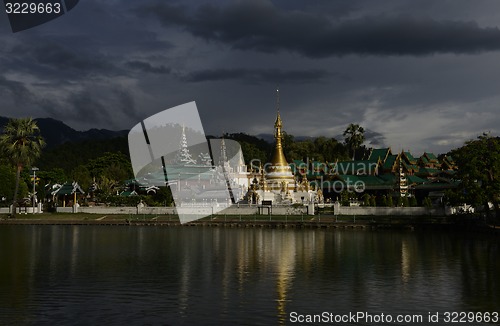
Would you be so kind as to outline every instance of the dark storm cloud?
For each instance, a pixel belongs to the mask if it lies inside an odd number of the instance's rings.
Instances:
[[[457,134],[449,133],[444,132],[439,135],[422,139],[423,144],[424,143],[428,145],[421,151],[426,152],[434,152],[434,154],[444,154],[448,153],[451,149],[461,147],[464,143],[464,138],[457,138]],[[480,134],[478,133],[474,135],[472,134],[466,138],[473,139]]]
[[[378,148],[387,146],[386,145],[386,138],[383,134],[369,129],[365,129],[365,134],[364,132],[365,140],[363,144],[364,145],[368,147],[374,147]],[[334,136],[334,138],[341,142],[344,142],[345,138],[344,138],[343,134],[338,134]]]
[[[276,6],[285,10],[305,11],[310,12],[323,13],[327,12],[330,17],[337,18],[345,16],[350,14],[354,12],[359,9],[360,5],[360,0],[355,1],[353,0],[348,1],[342,0],[316,0],[312,1],[296,0],[274,0],[273,2]]]
[[[58,69],[79,71],[79,73],[84,72],[98,72],[102,74],[117,72],[116,66],[101,56],[96,54],[93,55],[89,53],[81,52],[77,52],[61,46],[52,44],[50,45],[43,45],[36,48],[34,54],[39,63],[48,65]]]
[[[3,99],[7,98],[11,98],[20,101],[26,101],[33,98],[33,94],[29,91],[23,83],[17,81],[13,81],[8,79],[1,75],[0,76],[0,93]]]
[[[369,144],[370,146],[379,147],[385,147],[386,141],[386,139],[384,135],[378,132],[372,130],[366,129],[365,132],[365,144]]]
[[[113,89],[113,95],[117,99],[113,101],[117,103],[117,108],[124,114],[128,117],[134,120],[139,120],[141,116],[138,113],[136,107],[134,98],[131,93],[127,90],[123,89]]]
[[[63,106],[54,102],[48,101],[40,104],[45,111],[54,117],[59,117],[64,120],[78,120],[81,122],[86,122],[93,121],[100,124],[105,123],[110,123],[112,120],[111,112],[107,111],[105,105],[88,91],[86,90],[80,92],[69,94]]]
[[[74,126],[79,130],[83,126],[97,126],[109,128],[118,128],[123,119],[139,120],[140,116],[137,111],[134,98],[127,89],[115,86],[104,89],[92,85],[84,87],[81,91],[68,91],[63,98],[56,100],[49,98],[41,98],[37,104],[41,109],[52,117],[56,117]]]
[[[126,62],[126,66],[132,69],[137,70],[148,73],[161,74],[169,74],[171,71],[171,69],[162,65],[158,66],[154,66],[147,62],[134,60],[136,61],[130,61]]]
[[[483,28],[472,22],[444,20],[440,21],[428,18],[418,18],[407,15],[380,15],[340,21],[333,21],[327,16],[316,13],[293,11],[282,11],[269,2],[259,1],[244,1],[221,7],[207,4],[191,11],[184,7],[158,3],[154,5],[143,6],[138,12],[156,17],[164,26],[179,26],[194,35],[210,41],[215,41],[227,44],[235,49],[246,50],[253,50],[270,53],[281,51],[295,52],[313,58],[353,54],[370,55],[429,55],[437,53],[473,53],[500,49],[500,30],[496,28]]]
[[[279,84],[285,127],[294,135],[331,137],[340,133],[350,123],[359,123],[366,129],[366,146],[419,149],[439,152],[457,146],[482,131],[498,132],[499,119],[497,115],[500,68],[498,64],[500,31],[495,26],[499,25],[500,2],[488,0],[469,1],[360,0],[202,0],[191,2],[178,0],[112,1],[86,0],[65,17],[25,32],[13,34],[9,28],[0,31],[0,103],[3,115],[17,116],[28,115],[61,119],[76,129],[101,128],[128,128],[144,118],[167,108],[195,100],[207,133],[220,134],[222,130],[254,134],[271,133],[274,119],[275,86]]]
[[[292,70],[284,71],[277,69],[212,69],[208,70],[203,70],[190,73],[182,78],[187,81],[192,82],[217,81],[230,80],[240,80],[249,83],[267,83],[271,82],[282,83],[305,83],[318,82],[326,78],[329,74],[328,72],[321,70]]]
[[[109,59],[95,51],[92,53],[85,51],[76,51],[65,46],[55,43],[39,44],[35,44],[15,46],[11,51],[11,54],[16,56],[17,61],[29,63],[29,65],[23,65],[33,73],[39,72],[46,78],[50,76],[57,77],[72,75],[79,77],[84,77],[90,74],[99,75],[111,75],[120,73],[119,69],[115,66],[111,59]],[[34,65],[37,65],[37,70],[30,67]]]

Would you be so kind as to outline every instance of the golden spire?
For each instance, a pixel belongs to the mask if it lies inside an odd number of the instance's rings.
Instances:
[[[279,88],[277,88],[277,104],[276,102],[277,110],[277,116],[274,127],[275,127],[275,132],[276,132],[280,132],[279,136],[281,139],[281,135],[282,121],[280,115],[280,103],[279,92]],[[278,135],[275,133],[275,139],[277,139]]]
[[[289,166],[284,155],[282,145],[282,121],[280,115],[279,89],[278,87],[277,92],[277,115],[276,120],[274,125],[275,131],[274,136],[276,140],[276,144],[271,162],[273,166]]]

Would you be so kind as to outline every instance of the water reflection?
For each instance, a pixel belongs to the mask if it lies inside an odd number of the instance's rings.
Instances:
[[[470,311],[498,311],[500,307],[500,267],[498,239],[488,239],[481,235],[463,235],[447,233],[387,232],[320,230],[201,228],[121,227],[1,226],[0,234],[0,324],[46,323],[71,324],[76,315],[83,324],[107,323],[114,325],[125,323],[212,324],[286,324],[292,311],[311,314],[327,311],[338,313],[365,311],[376,313],[422,313],[441,310]]]
[[[287,320],[286,304],[288,300],[287,293],[292,284],[295,271],[295,261],[296,245],[295,233],[290,233],[289,237],[285,232],[279,234],[280,238],[277,241],[277,248],[273,251],[278,253],[276,270],[277,269],[276,285],[277,289],[277,313],[280,323],[281,324],[285,324]]]
[[[401,243],[401,278],[403,282],[403,283],[407,283],[409,281],[411,269],[410,268],[410,254],[407,242],[408,241],[404,240]]]

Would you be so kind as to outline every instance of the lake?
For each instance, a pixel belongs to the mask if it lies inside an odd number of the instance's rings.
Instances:
[[[331,325],[428,325],[443,325],[445,318],[453,318],[451,314],[473,312],[474,318],[491,316],[500,311],[500,263],[499,238],[485,235],[448,232],[341,230],[337,229],[268,229],[208,227],[50,226],[29,226],[1,225],[0,230],[0,325],[257,325],[310,324],[318,315]],[[393,319],[390,323],[381,323],[382,314]],[[430,316],[437,316],[438,323],[429,322]],[[353,321],[353,313],[362,318]]]

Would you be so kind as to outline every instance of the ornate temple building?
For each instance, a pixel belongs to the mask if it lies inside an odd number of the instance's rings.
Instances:
[[[309,183],[305,178],[303,182],[299,182],[292,171],[292,168],[286,159],[283,150],[283,124],[280,113],[279,88],[277,91],[277,114],[274,126],[274,130],[275,145],[271,161],[250,172],[249,177],[249,181],[250,187],[247,196],[248,202],[257,204],[261,204],[264,201],[274,204],[308,203],[317,199],[317,193],[310,188]]]
[[[394,154],[390,148],[381,148],[379,149],[371,149],[367,158],[360,160],[354,160],[323,164],[312,162],[311,167],[304,172],[311,183],[321,190],[328,201],[340,200],[342,191],[349,190],[359,198],[366,193],[380,199],[384,196],[391,196],[396,200],[401,197],[416,198],[418,203],[422,202],[427,196],[435,202],[441,202],[446,190],[456,188],[459,182],[454,178],[457,168],[452,157],[444,155],[439,158],[434,154],[426,152],[419,158],[415,158],[409,151],[402,151]],[[305,162],[295,161],[296,166],[308,166]],[[363,186],[358,190],[357,185]]]
[[[279,107],[279,91],[278,89],[277,102],[277,115],[274,126],[275,129],[274,136],[276,142],[272,158],[270,164],[265,164],[265,180],[264,185],[268,190],[284,192],[288,195],[295,189],[295,179],[290,166],[285,157],[283,150],[282,144],[283,130],[282,132],[283,124],[280,114]]]
[[[209,206],[226,207],[243,199],[248,190],[248,174],[240,146],[236,141],[228,139],[208,139],[209,143],[203,144],[190,144],[189,134],[194,132],[183,126],[175,126],[180,128],[180,141],[178,150],[171,153],[163,160],[167,163],[152,167],[151,171],[136,179],[127,180],[123,193],[123,197],[132,194],[145,193],[153,186],[169,186],[171,190],[177,207],[205,207]],[[211,147],[212,155],[209,153]]]

